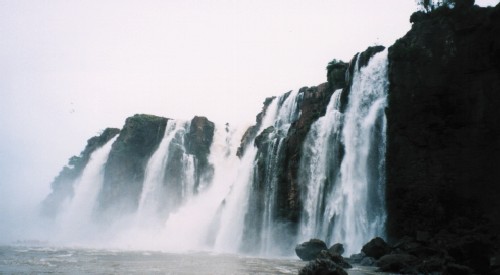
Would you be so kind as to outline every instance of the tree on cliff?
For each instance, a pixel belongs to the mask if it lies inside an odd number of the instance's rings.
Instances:
[[[475,1],[476,0],[417,0],[418,5],[426,12],[430,12],[442,6],[445,6],[451,8],[459,8],[470,7],[474,5]]]

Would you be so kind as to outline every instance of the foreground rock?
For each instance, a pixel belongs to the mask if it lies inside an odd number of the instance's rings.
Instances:
[[[318,239],[311,239],[310,241],[306,242],[303,243],[296,246],[295,251],[298,257],[303,260],[306,261],[310,261],[316,259],[323,250],[327,250],[328,249],[325,243],[322,241]]]
[[[414,270],[415,265],[418,263],[419,259],[413,255],[405,254],[389,254],[381,257],[376,263],[380,271],[391,272],[415,273]]]
[[[363,246],[362,251],[368,257],[373,257],[374,259],[378,259],[387,254],[391,252],[391,248],[382,238],[378,237],[376,237],[369,242]]]
[[[347,275],[348,273],[342,268],[332,261],[331,261],[327,259],[316,259],[316,260],[309,262],[306,266],[299,270],[299,275]]]
[[[329,250],[323,241],[318,239],[311,239],[310,241],[297,245],[295,249],[297,255],[303,260],[309,260],[310,262],[303,268],[299,270],[299,274],[306,274],[315,275],[319,274],[332,275],[342,275],[347,273],[343,268],[353,268],[341,255],[344,251],[343,245],[339,243],[334,244]]]
[[[328,260],[333,262],[337,265],[342,268],[352,268],[352,265],[347,262],[341,255],[337,254],[333,254],[330,252],[326,250],[322,250],[324,251],[321,251],[317,258],[318,259],[323,259]]]
[[[339,243],[337,243],[333,245],[327,250],[331,253],[334,254],[342,255],[344,253],[344,249],[343,244]]]
[[[378,267],[378,271],[402,274],[500,274],[499,264],[496,256],[487,258],[491,253],[491,246],[486,234],[476,232],[473,239],[470,235],[473,233],[466,232],[466,236],[461,236],[454,233],[444,231],[439,234],[433,236],[425,232],[419,232],[415,238],[406,236],[390,245],[380,238],[375,238],[363,246],[363,251],[358,254],[354,254],[344,260],[352,264],[363,266],[374,266]]]

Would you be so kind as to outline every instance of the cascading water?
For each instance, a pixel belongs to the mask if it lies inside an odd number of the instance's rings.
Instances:
[[[304,217],[301,223],[301,232],[299,236],[302,240],[314,237],[324,239],[329,243],[340,242],[345,245],[346,253],[357,253],[363,244],[373,237],[384,235],[385,210],[384,199],[385,169],[385,131],[386,123],[384,111],[386,105],[387,81],[387,50],[374,55],[366,67],[355,69],[347,107],[342,117],[337,108],[339,91],[333,95],[326,115],[314,124],[306,141],[304,151],[310,155],[304,158],[301,173],[308,182],[305,200]],[[337,162],[341,157],[341,163]]]
[[[133,177],[143,171],[144,178],[138,177],[129,182],[125,179],[109,188],[128,188],[131,192],[124,194],[137,201],[132,211],[118,214],[104,224],[94,224],[91,218],[103,180],[101,170],[106,169],[106,161],[114,139],[94,153],[76,186],[73,199],[59,219],[59,223],[69,226],[81,220],[84,229],[99,225],[99,243],[120,247],[177,251],[182,250],[209,250],[223,252],[245,252],[264,256],[291,255],[295,244],[314,237],[323,239],[330,243],[343,242],[348,253],[358,252],[362,244],[372,237],[383,235],[384,213],[385,118],[384,113],[387,84],[387,52],[374,55],[366,67],[355,69],[345,112],[340,112],[341,89],[332,94],[325,115],[312,124],[301,149],[289,147],[299,141],[291,139],[296,132],[307,128],[301,116],[303,109],[311,116],[310,106],[304,109],[306,99],[316,102],[330,91],[308,90],[293,91],[266,101],[264,112],[258,118],[258,123],[244,135],[242,131],[229,126],[213,125],[210,131],[203,128],[211,122],[199,118],[190,122],[166,119],[165,127],[164,136],[154,135],[160,131],[157,125],[152,132],[147,127],[138,139],[128,139],[133,131],[129,128],[117,142],[116,151],[132,146],[136,157],[141,149],[134,144],[148,139],[149,151],[129,175]],[[297,180],[288,169],[297,169],[288,162],[298,160]],[[149,118],[138,116],[132,126],[139,127]],[[67,239],[78,238],[82,235],[67,235]],[[115,167],[114,176],[124,172]],[[126,155],[121,161],[129,165]],[[295,212],[288,216],[290,209]],[[303,213],[299,215],[301,204]]]
[[[220,224],[218,233],[217,233],[214,245],[214,249],[218,251],[229,251],[234,252],[239,251],[242,241],[245,228],[245,216],[248,211],[248,198],[253,180],[253,169],[257,150],[252,143],[246,146],[245,152],[239,163],[236,176],[224,201],[224,209],[220,216]],[[257,133],[261,133],[265,129],[272,125],[279,107],[276,98],[268,107],[265,115],[262,120]]]
[[[71,241],[78,240],[79,242],[84,241],[90,237],[96,232],[92,232],[93,227],[89,227],[92,223],[92,216],[96,201],[98,195],[103,183],[103,169],[111,149],[113,143],[117,137],[114,137],[103,146],[91,154],[90,159],[80,177],[76,180],[75,185],[74,195],[63,207],[63,211],[57,218],[57,222],[60,227],[61,232],[59,233],[61,241]]]
[[[325,206],[332,191],[333,184],[338,180],[338,171],[340,167],[341,153],[341,145],[340,140],[343,121],[343,114],[339,111],[342,88],[333,93],[327,108],[325,116],[318,119],[311,127],[303,146],[304,156],[301,162],[299,173],[302,181],[307,183],[307,190],[303,196],[304,206],[304,212],[300,227],[299,239],[305,239],[313,237],[320,237],[329,242],[331,236],[329,222],[330,217],[325,217]]]
[[[183,123],[173,120],[168,120],[167,123],[164,136],[158,148],[149,160],[145,172],[145,178],[137,212],[137,217],[140,219],[149,217],[156,218],[159,211],[163,212],[167,211],[165,203],[168,199],[166,192],[166,188],[164,183],[165,179],[165,167],[167,166],[170,146],[179,131],[184,131],[184,127]]]
[[[221,217],[222,213],[228,211],[228,204],[226,196],[231,192],[234,183],[237,182],[239,161],[235,153],[238,146],[239,131],[226,125],[226,127],[216,127],[214,135],[214,139],[210,149],[210,153],[209,161],[214,167],[215,172],[212,181],[201,191],[187,201],[184,206],[174,213],[171,214],[166,221],[164,229],[161,234],[161,238],[164,248],[171,250],[199,250],[212,249],[215,243],[219,241],[217,234],[221,225]]]
[[[335,223],[333,239],[345,240],[347,253],[356,253],[367,241],[375,236],[384,236],[385,210],[385,199],[384,195],[385,183],[385,138],[386,122],[385,113],[387,89],[388,85],[387,70],[388,64],[387,49],[372,57],[367,66],[356,71],[353,76],[353,83],[346,112],[342,135],[345,148],[345,154],[341,166],[341,183],[338,194],[332,198],[331,202],[339,201],[341,203],[327,206],[329,212],[343,213]],[[342,205],[342,209],[337,208]]]
[[[256,137],[256,144],[258,148],[253,166],[253,175],[251,192],[249,194],[249,200],[252,206],[246,213],[246,226],[245,230],[246,246],[246,251],[263,255],[275,255],[283,253],[282,248],[284,239],[289,239],[287,233],[280,229],[283,225],[276,219],[277,206],[276,203],[278,190],[280,188],[278,180],[279,171],[283,165],[283,141],[286,137],[292,122],[296,121],[300,115],[299,104],[302,99],[302,94],[297,91],[293,91],[279,98],[275,99],[278,108],[274,117],[268,127],[263,127],[263,131]]]

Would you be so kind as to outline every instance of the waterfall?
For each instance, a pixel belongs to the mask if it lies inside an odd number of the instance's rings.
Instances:
[[[285,239],[290,239],[286,230],[281,229],[285,225],[276,219],[277,213],[277,194],[280,187],[278,177],[284,164],[283,153],[283,142],[287,135],[292,122],[296,121],[300,115],[299,106],[303,94],[298,91],[293,91],[276,99],[277,109],[274,117],[268,117],[270,123],[262,127],[262,130],[256,139],[256,143],[258,150],[255,155],[255,160],[253,164],[253,170],[252,183],[248,199],[251,207],[247,209],[245,217],[245,229],[244,227],[245,246],[244,251],[254,253],[261,255],[273,255],[282,254]]]
[[[58,221],[67,240],[92,239],[100,244],[119,247],[176,251],[187,250],[205,250],[236,253],[241,252],[264,256],[291,255],[295,244],[311,238],[320,238],[331,244],[335,242],[344,243],[347,253],[358,252],[364,242],[375,236],[383,236],[385,217],[384,193],[385,173],[385,115],[387,84],[387,50],[373,56],[367,66],[355,69],[344,113],[340,109],[342,95],[347,89],[334,91],[324,114],[308,128],[305,124],[317,115],[316,107],[332,91],[325,89],[303,89],[289,92],[275,98],[267,99],[262,113],[257,117],[257,124],[243,134],[245,129],[227,125],[215,125],[205,118],[189,121],[156,119],[166,124],[154,124],[153,139],[147,127],[134,139],[129,139],[132,131],[120,138],[117,149],[125,168],[130,163],[124,151],[131,145],[141,160],[133,164],[134,173],[127,173],[135,179],[115,182],[110,192],[115,192],[114,188],[125,188],[123,194],[138,202],[130,212],[106,216],[109,220],[93,221],[94,209],[103,181],[102,174],[114,139],[93,153],[87,166],[75,184],[74,197],[65,205]],[[145,116],[137,119],[131,127],[143,127],[143,122],[152,118]],[[138,154],[141,146],[148,146],[148,153]],[[301,151],[290,146],[303,141]],[[159,125],[165,125],[163,137],[155,133],[160,133]],[[120,165],[114,172],[118,175],[123,172]]]
[[[216,126],[212,146],[211,144],[209,161],[214,167],[215,172],[212,181],[195,196],[188,198],[183,206],[173,213],[166,219],[165,226],[161,233],[160,239],[164,248],[177,251],[184,250],[200,250],[213,249],[214,245],[218,238],[217,235],[221,226],[221,222],[223,213],[228,211],[228,196],[237,181],[238,175],[237,173],[240,162],[235,153],[239,145],[239,139],[241,135],[240,130],[231,127],[227,124],[224,128]],[[228,247],[227,250],[232,251],[236,251],[235,247]]]
[[[387,50],[374,55],[367,66],[355,71],[344,122],[342,137],[345,148],[345,154],[341,166],[341,182],[339,189],[330,201],[336,203],[327,206],[330,213],[336,212],[340,213],[338,221],[335,221],[333,239],[345,241],[347,254],[358,252],[362,245],[375,236],[384,236],[385,210],[385,134],[386,122],[385,113],[387,89],[388,85],[387,70],[388,65]]]
[[[91,228],[93,211],[96,205],[96,200],[103,183],[103,177],[104,167],[111,149],[113,143],[117,137],[114,137],[103,146],[97,149],[92,153],[88,162],[80,177],[76,179],[74,187],[74,196],[62,206],[63,210],[57,218],[57,222],[60,227],[60,234],[59,238],[66,241],[73,241],[76,239],[82,241],[91,237],[94,232],[91,231],[95,228]]]
[[[341,89],[334,91],[327,107],[325,116],[318,119],[311,127],[303,146],[304,156],[301,161],[299,173],[299,176],[303,182],[307,183],[307,192],[303,195],[304,207],[304,214],[301,221],[299,239],[305,239],[313,237],[324,238],[328,243],[330,238],[329,217],[325,215],[325,206],[333,185],[337,180],[340,163],[341,146],[340,141],[343,115],[339,112]]]
[[[157,219],[165,218],[169,211],[176,206],[172,201],[171,194],[168,193],[168,189],[172,190],[176,187],[172,179],[166,177],[166,170],[167,166],[172,165],[174,151],[183,143],[183,136],[189,123],[185,122],[173,120],[168,120],[163,138],[158,148],[151,157],[148,162],[145,173],[143,187],[137,211],[137,217],[143,221],[148,218],[151,221]],[[192,195],[194,184],[194,174],[192,157],[182,153],[181,164],[182,162],[181,179],[186,179],[181,182],[181,192],[177,192],[177,196],[180,193],[182,198]]]
[[[304,204],[304,211],[300,226],[299,242],[313,237],[323,239],[329,243],[340,242],[345,245],[346,253],[357,253],[365,242],[376,236],[384,236],[385,210],[384,193],[385,185],[385,140],[386,122],[384,110],[386,106],[387,81],[387,50],[374,55],[366,67],[358,68],[357,62],[349,95],[347,107],[344,114],[340,113],[338,108],[340,91],[336,91],[332,96],[325,116],[319,119],[313,124],[304,144],[304,157],[301,162],[299,174],[308,187],[303,196]]]
[[[249,203],[248,199],[251,189],[251,185],[253,181],[253,168],[255,164],[255,159],[258,152],[253,143],[248,144],[244,154],[239,162],[236,175],[228,193],[224,201],[224,210],[220,216],[220,224],[218,233],[217,233],[214,245],[214,249],[218,251],[228,251],[235,252],[239,251],[242,244],[245,227],[245,216],[248,212]],[[279,108],[278,104],[278,100],[274,99],[267,108],[266,113],[262,119],[261,124],[257,132],[259,134],[273,124]]]

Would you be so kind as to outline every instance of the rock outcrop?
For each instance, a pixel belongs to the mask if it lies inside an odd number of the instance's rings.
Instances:
[[[99,195],[100,209],[105,210],[112,207],[113,211],[117,211],[121,213],[132,211],[136,209],[141,192],[144,178],[145,168],[148,160],[158,146],[164,134],[166,125],[168,119],[151,115],[137,114],[127,119],[117,139],[113,145],[105,167],[104,181],[101,193]]]
[[[195,190],[197,190],[201,183],[207,183],[211,181],[214,172],[213,167],[208,161],[208,157],[210,153],[210,148],[212,144],[215,128],[215,124],[204,117],[195,116],[191,121],[189,131],[186,135],[185,140],[186,153],[190,154],[195,156],[195,169],[196,173],[195,178]]]

